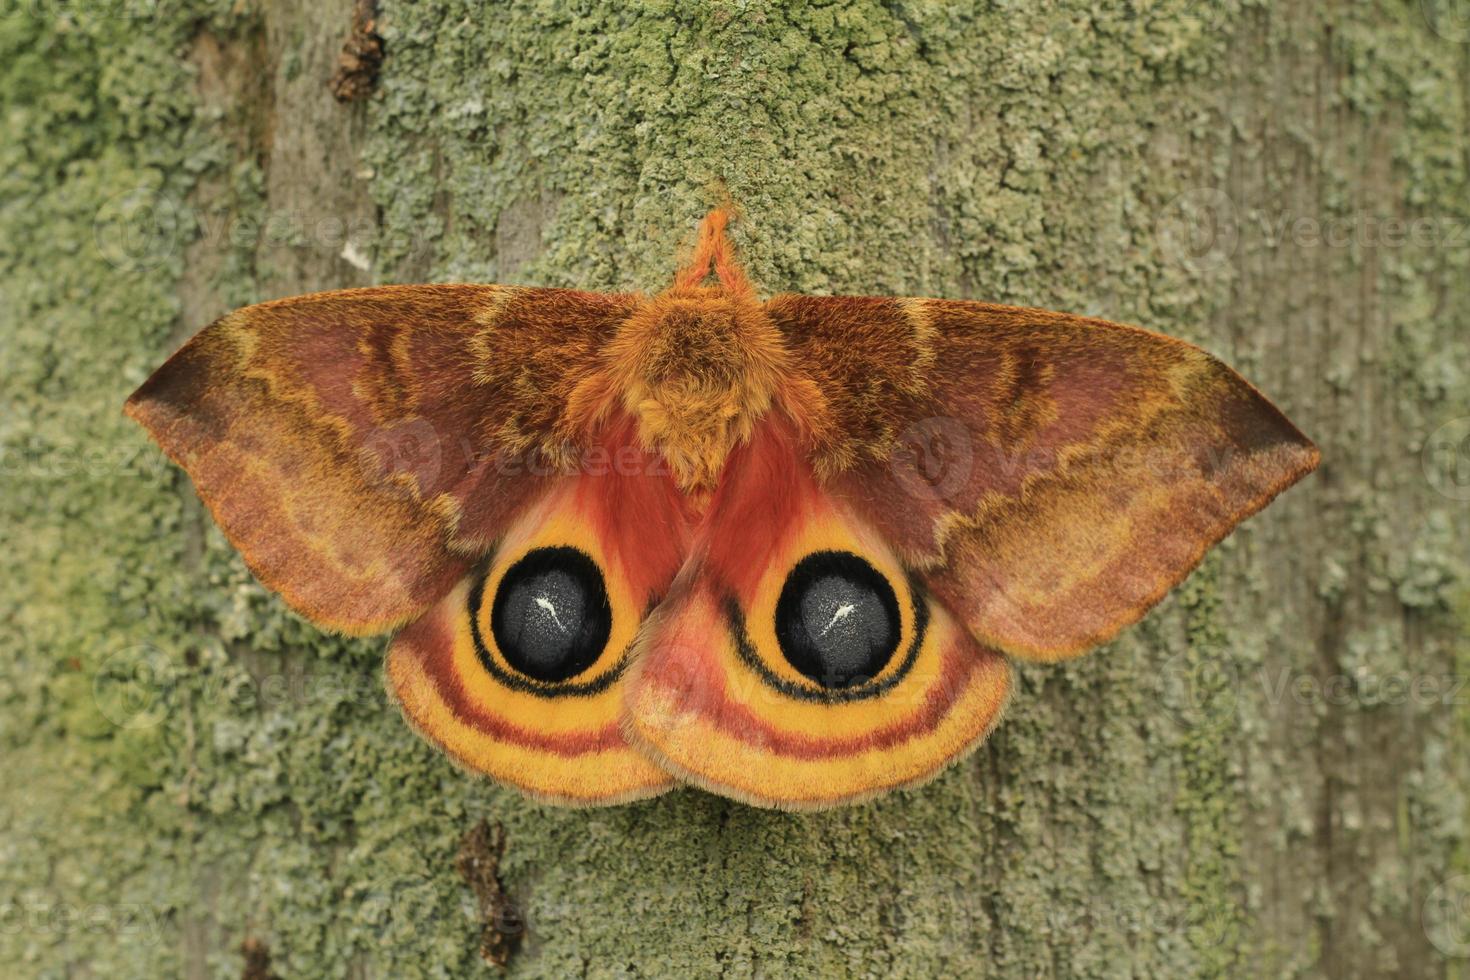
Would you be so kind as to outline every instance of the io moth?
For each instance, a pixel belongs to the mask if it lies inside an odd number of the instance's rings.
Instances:
[[[1249,383],[1200,348],[1142,329],[1057,312],[942,299],[780,295],[762,301],[734,258],[722,210],[704,219],[692,260],[657,296],[487,285],[405,285],[326,292],[263,303],[228,314],[192,338],[129,398],[126,409],[188,474],[216,520],[259,579],[314,624],[352,634],[396,633],[386,653],[386,682],[410,725],[464,766],[558,804],[610,804],[651,796],[685,781],[752,804],[811,810],[925,781],[978,744],[997,722],[1011,686],[1011,659],[1053,661],[1084,653],[1140,618],[1234,527],[1316,466],[1318,450]]]

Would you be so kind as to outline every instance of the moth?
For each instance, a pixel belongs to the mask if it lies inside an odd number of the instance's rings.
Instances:
[[[1011,660],[1055,661],[1085,653],[1140,618],[1232,529],[1318,465],[1317,448],[1247,381],[1198,347],[1141,329],[1063,313],[966,301],[782,294],[762,301],[734,257],[723,210],[705,217],[690,261],[657,296],[470,284],[385,286],[318,293],[259,304],[225,315],[186,343],[127,401],[126,409],[191,477],[201,498],[260,581],[316,625],[354,635],[396,632],[385,657],[387,685],[410,725],[461,764],[545,801],[588,806],[648,797],[685,782],[755,805],[814,810],[923,782],[979,744],[998,721],[1012,683]]]

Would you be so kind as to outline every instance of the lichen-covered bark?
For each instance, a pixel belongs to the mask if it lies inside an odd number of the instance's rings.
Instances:
[[[1167,0],[1113,4],[382,2],[386,62],[372,97],[341,106],[326,88],[351,22],[351,1],[25,0],[0,8],[0,546],[0,963],[19,976],[241,976],[248,962],[284,977],[466,976],[480,969],[475,897],[454,869],[461,835],[485,817],[506,828],[500,876],[526,923],[512,975],[1459,976],[1470,948],[1466,741],[1470,736],[1470,603],[1464,559],[1470,528],[1470,150],[1470,29],[1453,0],[1311,5]],[[925,788],[815,817],[760,811],[691,791],[605,812],[551,810],[464,775],[408,732],[379,691],[381,643],[321,635],[255,584],[187,487],[118,411],[123,398],[177,342],[228,307],[310,289],[431,278],[656,289],[702,211],[728,193],[744,211],[736,236],[764,288],[985,297],[1133,321],[1202,343],[1239,367],[1323,445],[1324,468],[1239,532],[1146,621],[1088,660],[1024,670],[1007,719],[981,752]]]

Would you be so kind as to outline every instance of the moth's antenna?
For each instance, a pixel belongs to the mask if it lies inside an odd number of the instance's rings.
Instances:
[[[724,208],[716,208],[707,214],[700,226],[695,252],[689,264],[676,274],[675,288],[693,288],[698,286],[713,272],[728,292],[737,295],[749,295],[753,290],[735,257],[726,230],[731,213]]]

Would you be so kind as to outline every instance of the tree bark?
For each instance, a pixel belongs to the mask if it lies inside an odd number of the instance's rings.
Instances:
[[[355,21],[352,0],[23,0],[0,15],[0,319],[5,577],[0,584],[0,962],[31,976],[463,977],[480,970],[484,900],[459,873],[461,839],[484,819],[499,826],[511,976],[1460,976],[1470,949],[1470,860],[1467,856],[1470,477],[1470,153],[1470,23],[1461,0],[1331,5],[1204,3],[1010,5],[918,2],[474,3],[384,0],[373,28],[383,39],[382,72],[339,103],[328,86]],[[1022,669],[1007,717],[981,751],[924,788],[807,817],[753,809],[693,790],[607,811],[554,810],[462,773],[409,732],[380,690],[382,642],[320,634],[255,583],[179,475],[119,413],[123,398],[183,339],[230,307],[294,293],[383,282],[462,280],[656,291],[700,215],[728,194],[741,208],[735,239],[763,290],[934,295],[1046,306],[1133,322],[1202,344],[1246,374],[1323,448],[1323,468],[1241,529],[1144,622],[1087,659]]]

